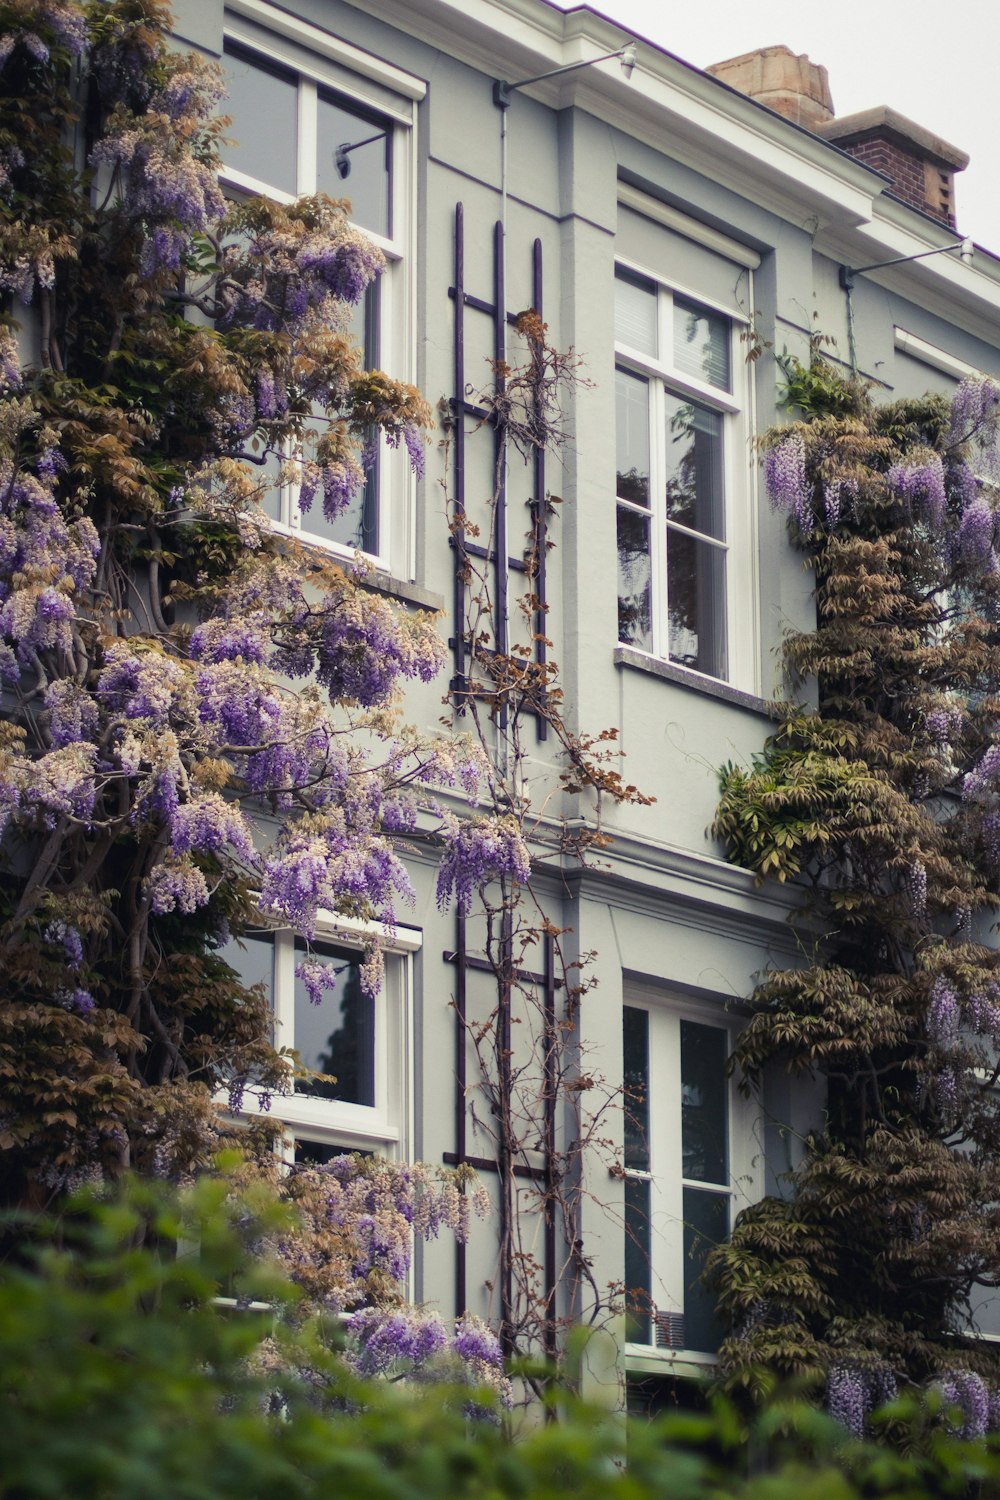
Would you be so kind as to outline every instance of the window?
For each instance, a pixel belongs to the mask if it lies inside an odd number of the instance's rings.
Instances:
[[[394,99],[388,90],[275,38],[268,40],[247,20],[231,22],[223,56],[233,145],[225,147],[224,185],[229,196],[263,193],[286,203],[299,195],[318,193],[351,200],[351,220],[381,247],[388,266],[355,309],[350,329],[363,349],[367,367],[381,367],[401,378],[411,378],[407,275],[412,137],[412,102]],[[409,502],[412,483],[405,457],[379,444],[369,465],[367,482],[348,508],[330,521],[317,498],[307,512],[299,508],[297,486],[275,486],[267,504],[276,526],[341,552],[360,550],[401,574],[409,572]],[[392,494],[407,501],[392,505]]]
[[[619,640],[715,679],[729,680],[744,675],[734,657],[734,641],[743,607],[737,596],[746,589],[745,527],[735,517],[737,509],[747,510],[749,481],[742,407],[736,388],[743,382],[732,317],[632,270],[620,268],[616,278],[615,311]]]
[[[629,1004],[624,1008],[625,1166],[625,1241],[626,1337],[628,1344],[683,1351],[705,1358],[715,1351],[721,1338],[712,1296],[700,1278],[709,1250],[728,1236],[735,1210],[756,1197],[755,1109],[737,1094],[725,1070],[732,1043],[732,1028],[699,1011],[674,1009],[661,1004]]]
[[[291,1094],[274,1098],[271,1113],[286,1124],[295,1140],[295,1158],[319,1160],[339,1149],[375,1148],[404,1156],[410,1103],[410,1025],[411,955],[420,947],[420,935],[408,929],[397,929],[389,935],[383,991],[374,1000],[363,992],[360,982],[362,951],[349,940],[365,937],[364,925],[333,918],[308,947],[314,956],[337,971],[337,985],[315,1006],[294,969],[306,952],[305,942],[287,929],[255,931],[224,946],[220,956],[239,972],[247,987],[262,983],[273,1000],[275,1046],[295,1051],[303,1068],[325,1077],[297,1077]],[[245,1110],[260,1109],[252,1090],[246,1090]]]

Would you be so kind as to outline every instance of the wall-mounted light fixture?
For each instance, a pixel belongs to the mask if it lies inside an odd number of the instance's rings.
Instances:
[[[630,42],[621,49],[593,58],[554,69],[514,82],[495,80],[493,87],[493,99],[496,106],[504,110],[509,107],[512,92],[541,81],[592,66],[598,63],[614,59],[619,59],[622,71],[626,79],[630,79],[637,60],[637,50],[634,42]]]
[[[350,174],[351,170],[350,153],[367,145],[386,138],[386,132],[382,131],[360,141],[352,143],[344,143],[338,146],[334,153],[334,160],[337,172],[341,179],[346,179]]]

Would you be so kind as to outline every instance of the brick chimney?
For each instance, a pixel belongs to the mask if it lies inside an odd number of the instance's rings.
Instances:
[[[968,166],[968,155],[885,105],[836,119],[825,68],[783,46],[771,46],[712,65],[705,70],[727,84],[824,138],[889,178],[897,197],[954,228],[954,174]]]
[[[882,172],[891,179],[895,193],[906,202],[954,227],[954,175],[968,166],[969,156],[919,125],[886,106],[880,106],[813,127],[823,138],[834,143],[865,164]]]

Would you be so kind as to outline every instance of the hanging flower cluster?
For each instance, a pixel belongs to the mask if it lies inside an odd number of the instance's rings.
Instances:
[[[893,1372],[887,1366],[871,1370],[846,1365],[836,1365],[828,1372],[826,1388],[826,1409],[853,1437],[863,1437],[866,1417],[874,1409],[896,1398],[897,1384]]]
[[[469,911],[475,891],[501,878],[509,878],[524,885],[530,877],[530,857],[517,821],[510,816],[464,820],[448,819],[445,832],[446,852],[439,870],[437,885],[438,906],[445,906],[453,896],[460,913]]]
[[[778,441],[767,449],[764,460],[765,485],[772,507],[784,512],[793,518],[804,531],[813,526],[812,489],[807,476],[805,444],[800,434],[795,433]]]

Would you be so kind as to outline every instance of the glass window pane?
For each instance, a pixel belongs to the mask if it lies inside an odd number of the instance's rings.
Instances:
[[[682,1116],[682,1154],[684,1178],[728,1185],[728,1082],[725,1075],[728,1046],[727,1034],[722,1028],[704,1025],[681,1019],[680,1026]]]
[[[649,1019],[647,1011],[633,1007],[625,1007],[623,1014],[624,1122],[624,1164],[626,1168],[648,1170],[650,1164],[649,1143]]]
[[[715,1246],[725,1241],[729,1232],[729,1198],[726,1194],[711,1193],[686,1187],[683,1189],[684,1245],[684,1341],[687,1348],[701,1352],[713,1353],[717,1350],[723,1336],[723,1330],[716,1316],[715,1296],[700,1280],[708,1255]]]
[[[378,502],[379,484],[379,462],[377,440],[373,438],[371,445],[371,461],[367,468],[365,485],[355,493],[347,506],[331,519],[324,515],[322,493],[315,494],[310,510],[301,512],[300,525],[303,533],[371,554],[378,555],[380,544]],[[352,309],[349,331],[361,347],[366,368],[375,368],[379,361],[378,319],[379,315],[379,288],[377,282],[368,288],[362,300]],[[322,422],[317,419],[317,429],[322,429]]]
[[[245,936],[238,939],[232,939],[219,949],[219,957],[239,974],[242,983],[247,989],[262,983],[267,994],[273,997],[273,976],[274,944],[273,939],[268,933],[257,936]]]
[[[649,389],[647,380],[618,369],[616,373],[616,409],[617,497],[645,506],[649,504],[650,435],[649,430]]]
[[[671,660],[723,681],[728,676],[725,586],[726,555],[723,549],[668,527],[667,546],[669,656]]]
[[[296,1082],[296,1092],[368,1106],[375,1105],[374,1064],[374,1001],[360,989],[360,955],[324,944],[312,944],[312,956],[339,969],[336,989],[326,991],[321,1005],[312,1005],[304,983],[296,976],[294,999],[294,1047],[303,1065],[312,1070],[333,1075],[337,1082],[301,1080]],[[296,940],[296,963],[300,962],[306,951],[305,945]]]
[[[391,128],[385,121],[359,113],[332,94],[320,89],[317,102],[317,191],[335,198],[350,199],[352,221],[384,237],[391,234],[390,211],[390,152]],[[354,148],[342,151],[339,158],[341,166],[338,170],[338,148]]]
[[[651,1245],[650,1222],[650,1182],[644,1179],[625,1178],[625,1224],[624,1269],[626,1320],[626,1339],[631,1342],[646,1343],[651,1342]]]
[[[657,293],[654,285],[619,271],[615,285],[615,339],[617,343],[653,356],[657,356]]]
[[[730,321],[678,297],[674,297],[674,361],[677,369],[726,391],[731,391],[730,346]]]
[[[226,45],[223,64],[228,97],[219,108],[233,120],[226,133],[236,143],[223,148],[224,163],[286,193],[297,193],[297,132],[298,82],[295,74],[274,64],[257,54],[232,45]]]
[[[723,466],[723,419],[720,414],[666,392],[666,494],[668,519],[719,540],[725,540],[725,520]]]
[[[617,520],[618,572],[618,638],[621,642],[634,645],[644,650],[652,650],[651,567],[649,537],[650,519],[626,507],[619,507]]]

